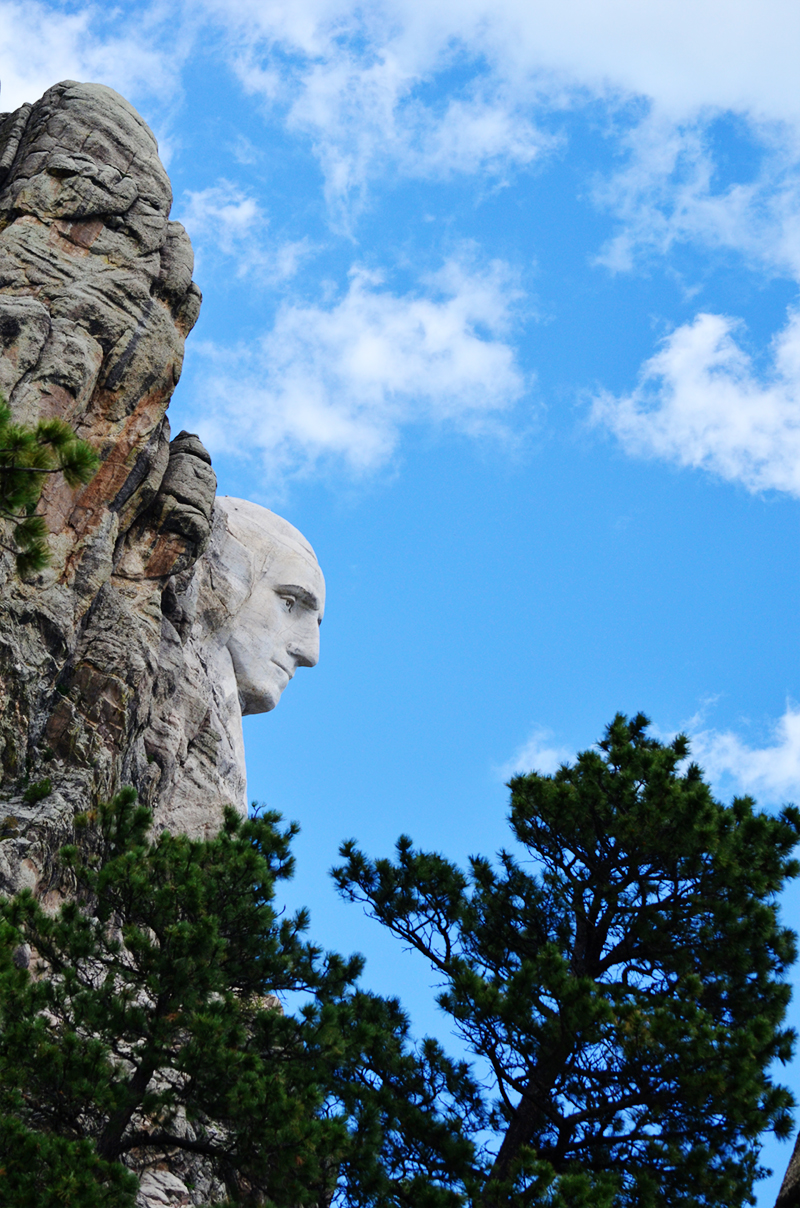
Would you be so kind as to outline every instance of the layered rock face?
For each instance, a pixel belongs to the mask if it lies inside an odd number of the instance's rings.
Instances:
[[[150,804],[158,805],[162,770],[155,747],[148,750],[144,737],[163,702],[181,681],[182,639],[161,610],[173,577],[190,572],[210,538],[216,481],[209,457],[197,438],[182,432],[172,443],[165,411],[181,371],[185,338],[198,317],[201,295],[192,281],[193,253],[185,230],[170,219],[171,189],[151,131],[128,103],[109,88],[66,81],[50,89],[39,102],[0,118],[0,387],[20,422],[61,415],[101,456],[101,468],[88,487],[72,490],[56,475],[45,489],[42,510],[52,537],[53,565],[24,584],[14,577],[11,556],[0,556],[0,890],[11,891],[27,883],[46,893],[51,853],[71,834],[73,815],[130,782]],[[26,788],[49,780],[53,790],[36,802],[25,799]],[[194,737],[213,746],[201,716]]]
[[[58,474],[49,479],[40,505],[50,534],[52,565],[22,583],[16,576],[12,553],[0,547],[0,893],[12,893],[26,885],[54,905],[70,888],[57,881],[53,856],[74,834],[74,818],[129,783],[153,809],[155,825],[204,837],[217,829],[226,805],[247,809],[241,714],[273,709],[297,667],[316,664],[325,587],[314,552],[299,532],[275,514],[244,500],[215,499],[216,477],[200,439],[184,431],[171,441],[166,409],[180,375],[185,339],[200,313],[200,293],[192,281],[193,255],[185,230],[169,218],[172,192],[151,131],[126,101],[109,88],[66,81],[50,89],[38,103],[0,117],[0,389],[19,423],[60,416],[99,452],[101,467],[87,487],[71,490]],[[139,1200],[141,1207],[208,1202],[225,1193],[198,1157],[178,1153],[144,1172]]]

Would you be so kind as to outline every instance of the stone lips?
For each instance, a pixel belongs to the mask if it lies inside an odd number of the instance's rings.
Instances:
[[[100,453],[101,469],[87,487],[73,491],[55,476],[45,490],[42,508],[51,536],[52,566],[26,583],[16,581],[10,556],[0,554],[0,794],[0,888],[8,892],[26,883],[48,893],[52,851],[71,836],[73,815],[131,782],[146,802],[157,803],[160,768],[144,746],[155,694],[179,672],[181,639],[161,610],[172,576],[189,572],[210,538],[216,480],[209,457],[197,438],[184,432],[171,442],[166,409],[181,372],[185,339],[199,313],[201,294],[192,280],[193,252],[183,226],[170,220],[171,188],[150,129],[126,100],[104,86],[66,81],[50,89],[39,101],[0,118],[0,386],[18,420],[29,423],[58,414]],[[34,806],[23,801],[24,787],[50,779],[53,791]]]

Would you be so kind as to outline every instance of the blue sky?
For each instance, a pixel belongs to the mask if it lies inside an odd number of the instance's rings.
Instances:
[[[319,668],[301,672],[274,713],[245,721],[250,794],[302,823],[292,903],[311,905],[313,934],[332,947],[366,952],[368,984],[403,996],[418,1027],[448,1035],[431,1002],[427,971],[336,898],[326,875],[342,838],[356,836],[370,853],[387,853],[400,831],[457,858],[504,843],[507,774],[534,766],[545,772],[596,740],[615,711],[645,710],[665,737],[682,727],[721,796],[748,790],[767,808],[800,797],[798,502],[800,495],[800,92],[797,87],[800,11],[794,0],[525,0],[398,0],[357,5],[341,0],[194,0],[97,6],[0,0],[2,107],[10,110],[62,78],[103,81],[122,92],[154,127],[174,186],[174,213],[190,231],[205,299],[170,413],[173,429],[197,430],[211,449],[222,493],[252,498],[286,515],[314,544],[329,585]],[[764,1156],[782,1174],[789,1147],[770,1144]],[[759,1205],[772,1205],[779,1177],[761,1185]],[[787,920],[797,924],[798,893],[786,899]],[[789,1074],[800,1096],[800,1064]]]

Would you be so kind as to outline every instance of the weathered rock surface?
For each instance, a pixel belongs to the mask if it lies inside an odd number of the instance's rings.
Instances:
[[[201,836],[216,831],[226,804],[247,809],[241,714],[272,709],[297,668],[316,664],[325,585],[312,549],[296,529],[272,513],[246,501],[215,498],[216,480],[209,456],[197,437],[182,431],[172,442],[165,412],[180,374],[185,340],[199,313],[200,293],[192,281],[193,254],[184,228],[169,219],[172,192],[151,131],[126,101],[107,87],[64,81],[35,103],[0,117],[0,388],[21,423],[59,415],[99,451],[101,468],[86,488],[70,489],[57,475],[49,481],[40,506],[49,530],[53,565],[23,583],[16,577],[11,556],[0,549],[0,892],[11,893],[26,884],[43,898],[60,898],[69,888],[57,882],[53,855],[75,835],[74,818],[129,783],[154,810],[155,824]],[[177,1155],[140,1171],[142,1208],[209,1202],[223,1193],[197,1155]]]
[[[183,1208],[192,1202],[187,1185],[169,1171],[164,1169],[147,1170],[141,1177],[137,1205],[141,1208]]]
[[[72,490],[54,476],[42,500],[54,555],[52,567],[23,584],[14,577],[9,556],[0,557],[0,889],[12,890],[25,883],[47,892],[52,852],[71,834],[73,816],[125,783],[134,783],[144,800],[154,801],[158,779],[143,743],[159,666],[163,592],[170,576],[191,568],[209,538],[216,483],[209,457],[196,438],[183,433],[171,444],[165,410],[180,375],[185,338],[199,314],[200,294],[191,279],[194,254],[181,224],[170,222],[171,188],[150,129],[126,101],[108,88],[66,81],[50,89],[41,100],[0,118],[0,387],[21,422],[60,415],[99,451],[102,467],[87,488]],[[24,800],[27,787],[49,779],[53,791],[37,803]]]
[[[775,1208],[797,1208],[800,1203],[800,1136],[797,1137],[791,1158],[777,1197]]]
[[[0,557],[0,891],[29,885],[44,895],[51,889],[52,853],[71,836],[73,817],[128,783],[154,808],[157,824],[201,835],[216,830],[226,803],[247,809],[241,713],[271,710],[297,667],[315,664],[325,586],[312,550],[297,531],[267,510],[243,501],[215,501],[216,477],[199,438],[183,431],[170,443],[166,407],[179,377],[186,335],[197,317],[201,296],[192,281],[192,249],[184,228],[168,219],[172,193],[152,133],[128,103],[106,87],[65,82],[49,90],[39,102],[0,119],[0,384],[17,419],[28,422],[59,414],[99,451],[102,467],[87,488],[71,491],[56,475],[42,500],[55,559],[47,571],[21,584],[7,555]],[[30,788],[50,781],[51,791],[32,802]]]

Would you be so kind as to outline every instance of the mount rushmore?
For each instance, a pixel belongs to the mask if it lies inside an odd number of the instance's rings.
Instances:
[[[216,831],[226,804],[246,812],[247,801],[241,717],[273,708],[297,668],[317,663],[325,584],[311,545],[288,522],[252,502],[215,497],[216,479],[209,455],[197,437],[184,431],[171,440],[166,410],[181,372],[185,340],[198,316],[202,296],[194,283],[192,246],[182,225],[170,220],[171,188],[151,131],[129,103],[106,86],[65,81],[49,89],[39,101],[0,117],[0,386],[18,423],[59,416],[99,452],[101,467],[88,486],[72,490],[58,475],[45,485],[42,507],[53,553],[51,566],[23,581],[15,577],[10,553],[0,554],[0,792],[0,889],[10,893],[27,884],[44,898],[54,891],[52,855],[72,834],[74,816],[128,783],[154,812],[155,825],[201,837]]]

